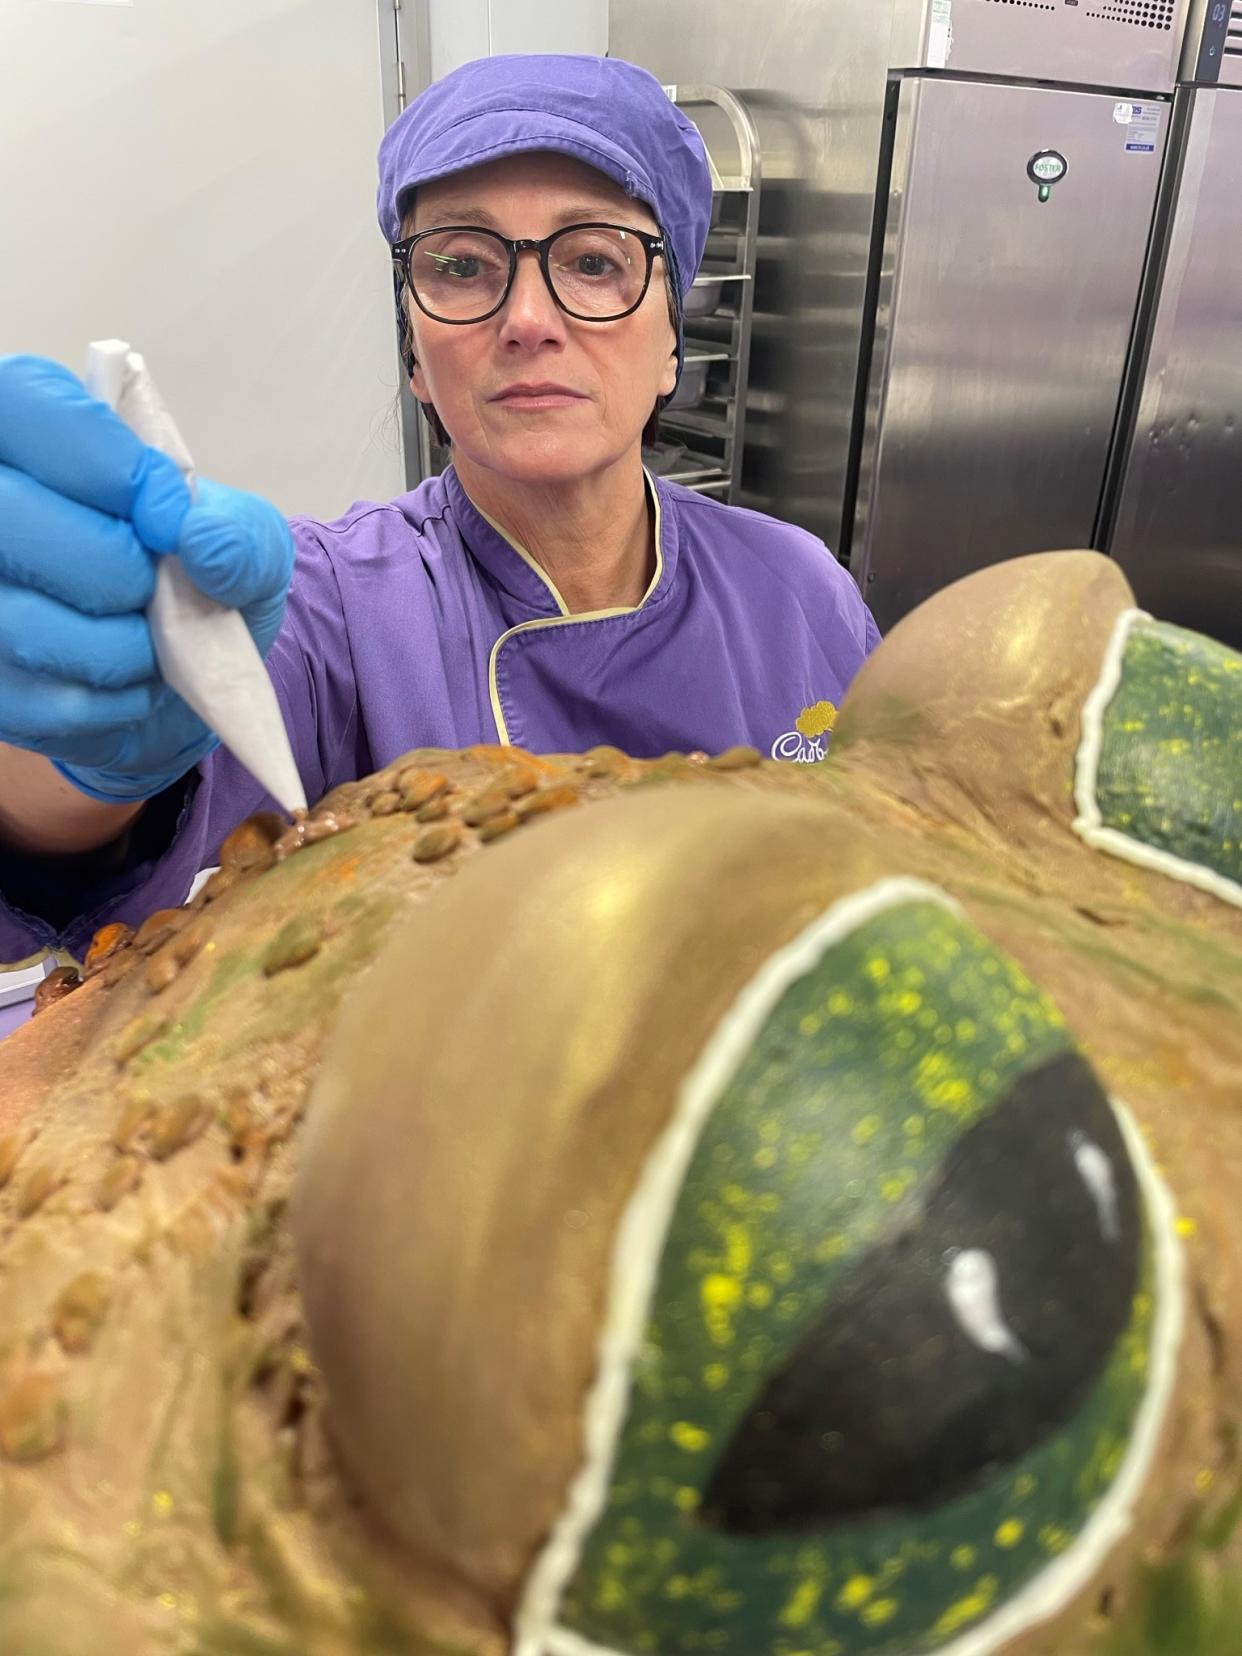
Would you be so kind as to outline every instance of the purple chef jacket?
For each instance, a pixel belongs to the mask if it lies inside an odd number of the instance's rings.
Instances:
[[[574,752],[607,743],[638,757],[749,744],[776,758],[809,761],[824,757],[825,702],[834,708],[879,635],[854,581],[821,542],[800,528],[655,480],[658,557],[652,584],[637,608],[569,615],[548,577],[469,500],[452,468],[389,504],[360,503],[333,524],[293,520],[297,559],[285,619],[268,660],[308,799],[384,766],[413,747],[455,748],[498,741],[541,753]],[[94,929],[114,919],[136,924],[155,909],[184,902],[195,873],[216,861],[220,842],[247,814],[275,804],[227,752],[219,749],[205,760],[172,842],[159,858],[101,882],[86,911],[60,934],[4,897],[0,905],[0,962],[20,960],[53,945],[81,955]]]

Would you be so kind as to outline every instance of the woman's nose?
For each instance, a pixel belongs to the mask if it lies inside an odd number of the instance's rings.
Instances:
[[[502,339],[510,339],[529,347],[547,341],[561,342],[565,337],[565,317],[556,304],[545,280],[538,254],[524,251],[518,255],[516,271],[510,292],[500,315]]]

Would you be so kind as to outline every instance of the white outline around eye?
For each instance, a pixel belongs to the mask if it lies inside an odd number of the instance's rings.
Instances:
[[[719,1022],[681,1087],[668,1124],[648,1157],[616,1231],[596,1372],[583,1414],[583,1460],[569,1487],[564,1507],[525,1579],[514,1619],[513,1656],[634,1656],[629,1652],[597,1644],[556,1623],[557,1610],[579,1561],[583,1544],[605,1509],[612,1468],[629,1405],[631,1373],[656,1287],[661,1256],[682,1183],[711,1111],[788,985],[810,972],[828,950],[876,915],[902,903],[931,901],[961,918],[960,906],[938,889],[918,879],[894,877],[837,902],[764,963]],[[1087,1585],[1108,1554],[1131,1530],[1136,1506],[1151,1470],[1175,1381],[1184,1320],[1184,1265],[1175,1227],[1176,1210],[1137,1125],[1120,1102],[1110,1098],[1142,1192],[1153,1254],[1155,1283],[1148,1383],[1119,1472],[1073,1543],[981,1624],[939,1649],[936,1656],[990,1656],[1013,1638],[1057,1615]]]

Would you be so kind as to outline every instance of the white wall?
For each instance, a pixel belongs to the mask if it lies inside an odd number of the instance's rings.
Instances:
[[[483,56],[516,53],[550,52],[604,54],[607,50],[608,28],[608,0],[429,0],[432,78],[438,78],[464,62]]]
[[[398,370],[387,255],[374,218],[374,154],[384,126],[377,0],[0,0],[0,352],[29,349],[80,368],[90,339],[121,335],[143,350],[204,474],[265,494],[285,510],[331,518],[357,498],[388,499],[406,486],[396,400]],[[427,0],[434,77],[473,57],[516,51],[605,52],[608,0]],[[418,85],[421,66],[407,64],[407,80]]]
[[[383,127],[376,0],[0,0],[0,352],[31,349],[80,368],[89,339],[119,334],[144,351],[203,474],[264,493],[284,509],[334,517],[356,498],[388,498],[404,488],[400,439],[394,413],[398,371],[388,258],[374,215],[374,154]]]

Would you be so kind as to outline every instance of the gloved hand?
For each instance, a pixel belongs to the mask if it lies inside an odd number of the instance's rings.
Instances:
[[[76,786],[97,799],[121,803],[151,798],[185,774],[218,740],[160,676],[144,611],[153,593],[157,554],[176,553],[196,586],[221,603],[240,609],[261,653],[265,656],[280,627],[293,566],[293,541],[283,515],[260,498],[201,480],[195,502],[172,460],[142,442],[67,369],[42,357],[0,356],[0,741],[42,753]]]

